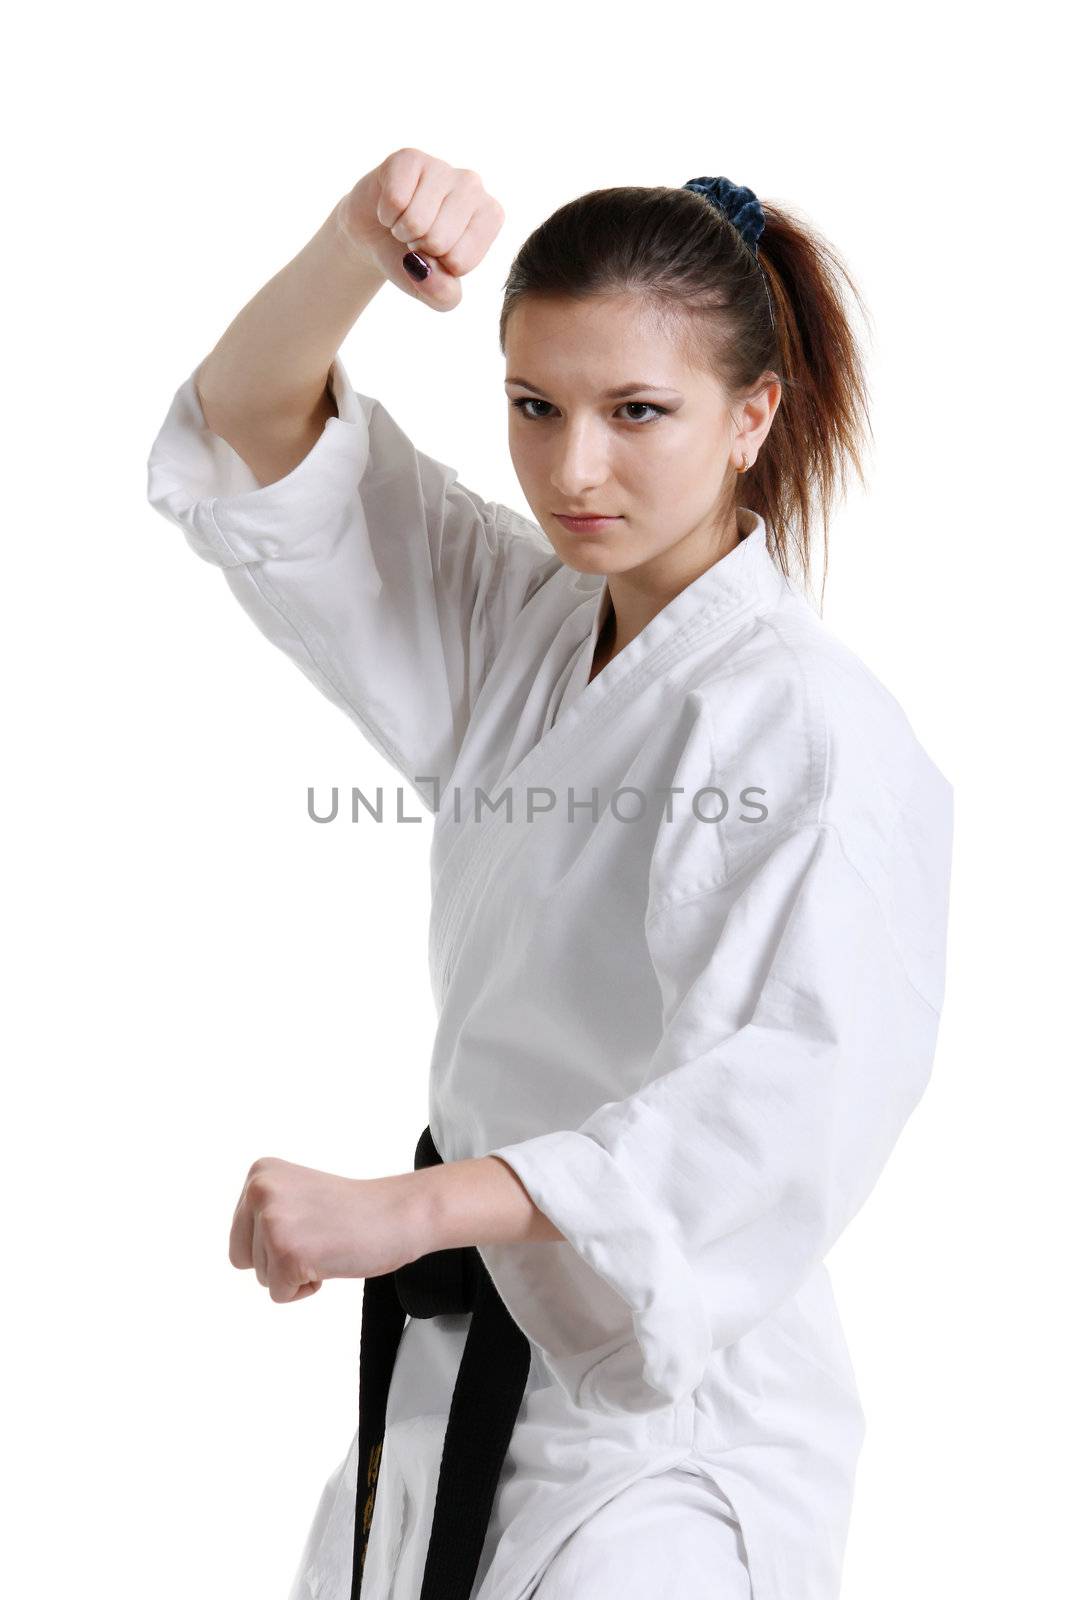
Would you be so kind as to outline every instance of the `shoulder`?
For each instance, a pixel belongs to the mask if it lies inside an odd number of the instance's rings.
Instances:
[[[951,825],[953,787],[924,749],[900,701],[852,649],[829,628],[795,587],[787,586],[778,602],[755,613],[741,635],[694,667],[684,692],[702,736],[688,743],[696,768],[706,761],[728,795],[762,789],[767,814],[760,827],[736,825],[723,836],[720,867],[725,873],[740,870],[779,839],[810,823],[834,829],[855,868],[883,884],[891,875],[900,850],[921,839],[935,853],[945,848]]]
[[[659,819],[652,855],[646,923],[662,949],[681,949],[691,932],[702,950],[711,930],[723,928],[737,900],[749,906],[737,925],[748,939],[760,935],[745,919],[791,915],[806,871],[813,873],[808,899],[848,938],[848,905],[873,901],[912,986],[936,1011],[943,994],[946,922],[951,868],[953,789],[922,746],[896,697],[842,640],[837,638],[799,594],[751,616],[742,632],[692,668],[682,687],[683,715],[675,727],[674,783],[682,792],[673,819]],[[689,792],[706,786],[719,792],[721,818],[706,798],[698,810]]]

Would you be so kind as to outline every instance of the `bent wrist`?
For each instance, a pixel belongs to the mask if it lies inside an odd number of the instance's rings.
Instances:
[[[353,204],[353,192],[350,191],[341,197],[333,211],[333,238],[346,260],[362,273],[366,274],[369,281],[381,284],[388,281],[371,249],[368,235],[359,226]]]

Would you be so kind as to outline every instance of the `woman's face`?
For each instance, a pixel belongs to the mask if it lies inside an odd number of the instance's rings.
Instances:
[[[713,374],[690,367],[679,342],[641,299],[625,294],[584,300],[529,297],[519,302],[509,317],[505,337],[510,454],[526,499],[560,558],[576,570],[608,574],[626,572],[673,550],[670,565],[692,566],[715,558],[737,543],[728,482],[743,451],[751,465],[771,423],[781,388],[775,383],[730,416],[724,392]],[[597,513],[617,518],[600,530],[569,530],[558,514]]]

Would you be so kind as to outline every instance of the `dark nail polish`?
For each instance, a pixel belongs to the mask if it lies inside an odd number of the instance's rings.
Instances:
[[[408,251],[402,259],[402,264],[406,271],[415,279],[422,281],[429,275],[430,269],[429,263],[425,261],[422,257],[413,251]]]

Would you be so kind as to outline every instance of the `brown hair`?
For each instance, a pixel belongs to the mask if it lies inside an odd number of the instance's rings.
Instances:
[[[679,332],[691,364],[712,369],[734,402],[755,392],[768,371],[782,384],[781,402],[755,464],[728,489],[733,506],[741,501],[764,518],[772,551],[781,570],[810,586],[812,528],[817,511],[823,522],[823,590],[825,586],[829,517],[838,493],[845,490],[850,462],[864,486],[862,442],[870,426],[864,362],[847,312],[846,286],[870,326],[863,300],[839,256],[822,236],[777,205],[761,202],[765,221],[756,256],[726,217],[702,195],[686,188],[624,186],[591,191],[561,206],[530,235],[514,259],[506,281],[499,325],[500,348],[504,351],[507,320],[521,298],[534,295],[583,297],[632,291],[664,315]]]

